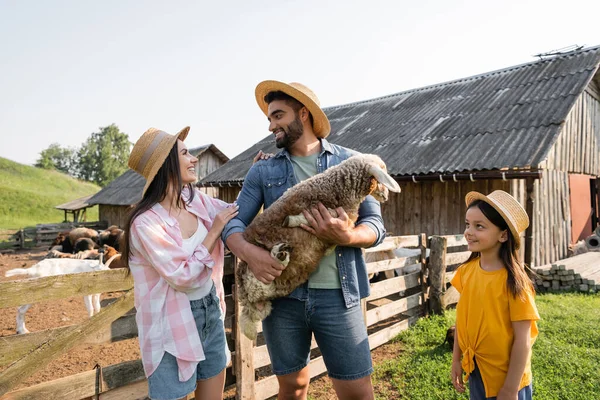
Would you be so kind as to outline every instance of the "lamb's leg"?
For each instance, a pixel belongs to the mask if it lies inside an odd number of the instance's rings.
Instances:
[[[92,301],[92,295],[85,295],[84,298],[84,304],[88,312],[88,316],[91,318],[93,316],[94,312]]]
[[[99,313],[101,309],[100,299],[100,295],[99,293],[97,294],[93,294],[92,296],[93,308],[94,314],[98,314]]]
[[[301,224],[308,225],[308,223],[306,219],[303,214],[297,214],[299,215],[287,216],[285,219],[283,223],[283,227],[299,227]],[[334,209],[327,209],[329,213],[333,218],[337,218],[338,216],[338,212]]]
[[[271,251],[271,256],[277,260],[283,265],[287,267],[289,262],[291,247],[286,243],[279,243],[274,245]]]
[[[19,307],[18,307],[16,319],[16,326],[17,334],[22,334],[29,333],[29,330],[26,328],[25,323],[25,314],[27,311],[31,306],[31,304],[26,304],[28,305],[23,305]]]
[[[261,302],[261,307],[257,308],[255,303],[249,303],[243,306],[240,321],[241,330],[245,336],[252,340],[256,340],[257,332],[256,324],[261,321],[265,318],[270,314],[272,309],[270,301]]]

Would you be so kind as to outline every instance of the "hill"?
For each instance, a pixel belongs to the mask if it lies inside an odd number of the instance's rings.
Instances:
[[[47,170],[25,165],[0,157],[0,229],[17,229],[41,223],[53,223],[62,222],[64,218],[64,212],[53,208],[57,205],[88,195],[95,193],[101,189],[97,185],[75,179],[65,174],[55,171]],[[94,221],[98,219],[98,206],[87,209],[87,221]]]

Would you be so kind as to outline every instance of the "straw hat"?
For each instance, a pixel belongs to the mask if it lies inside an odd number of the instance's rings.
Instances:
[[[188,134],[190,126],[184,128],[175,135],[171,135],[163,131],[153,128],[148,129],[138,140],[135,144],[131,152],[128,162],[129,167],[146,178],[146,183],[143,189],[142,198],[173,147],[178,139],[184,141]]]
[[[507,192],[500,190],[496,190],[486,196],[478,192],[473,191],[468,193],[465,198],[465,200],[467,207],[476,200],[481,200],[492,206],[503,218],[506,222],[515,240],[517,249],[520,247],[520,234],[526,230],[529,225],[529,218],[525,210],[517,200]]]
[[[263,112],[268,116],[268,105],[264,99],[269,92],[280,91],[285,93],[302,103],[309,111],[313,118],[313,130],[316,136],[323,138],[327,137],[331,130],[330,123],[326,115],[320,107],[320,103],[316,95],[307,87],[299,83],[294,82],[287,84],[282,82],[271,80],[267,80],[258,84],[255,90],[256,101]]]

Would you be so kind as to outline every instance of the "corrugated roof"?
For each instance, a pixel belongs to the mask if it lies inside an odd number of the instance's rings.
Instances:
[[[89,203],[93,205],[98,204],[123,206],[135,204],[141,200],[143,188],[146,182],[145,177],[130,169],[112,181],[105,187],[89,199]],[[190,149],[188,151],[198,157],[206,151],[210,150],[225,163],[230,159],[214,145],[210,144]]]
[[[394,175],[442,173],[510,168],[525,169],[536,166],[544,160],[559,134],[561,125],[578,97],[597,71],[600,60],[600,45],[562,55],[462,79],[407,91],[383,97],[324,109],[331,123],[332,132],[328,138],[331,142],[365,153],[379,154],[386,163],[389,172]],[[276,152],[273,137],[269,135],[203,179],[202,184],[208,185],[241,182],[251,165],[251,161],[258,150]]]
[[[93,195],[88,195],[68,202],[60,205],[55,206],[55,208],[60,210],[75,211],[86,208],[91,206],[88,201]]]

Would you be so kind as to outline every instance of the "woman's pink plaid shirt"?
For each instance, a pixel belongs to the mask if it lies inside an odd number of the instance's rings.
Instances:
[[[155,204],[152,208],[136,217],[131,226],[131,253],[129,264],[134,281],[135,306],[137,311],[136,318],[142,360],[146,376],[150,376],[156,369],[161,361],[165,351],[176,357],[179,369],[179,381],[186,381],[191,377],[199,362],[205,359],[204,353],[186,292],[204,285],[209,279],[213,280],[220,300],[223,313],[225,313],[224,293],[222,280],[224,247],[219,239],[211,254],[202,244],[191,254],[183,250],[181,233],[178,222],[160,204]],[[194,199],[187,209],[200,219],[208,231],[211,227],[216,215],[230,205],[196,190]],[[189,193],[183,193],[184,198],[189,198]]]

